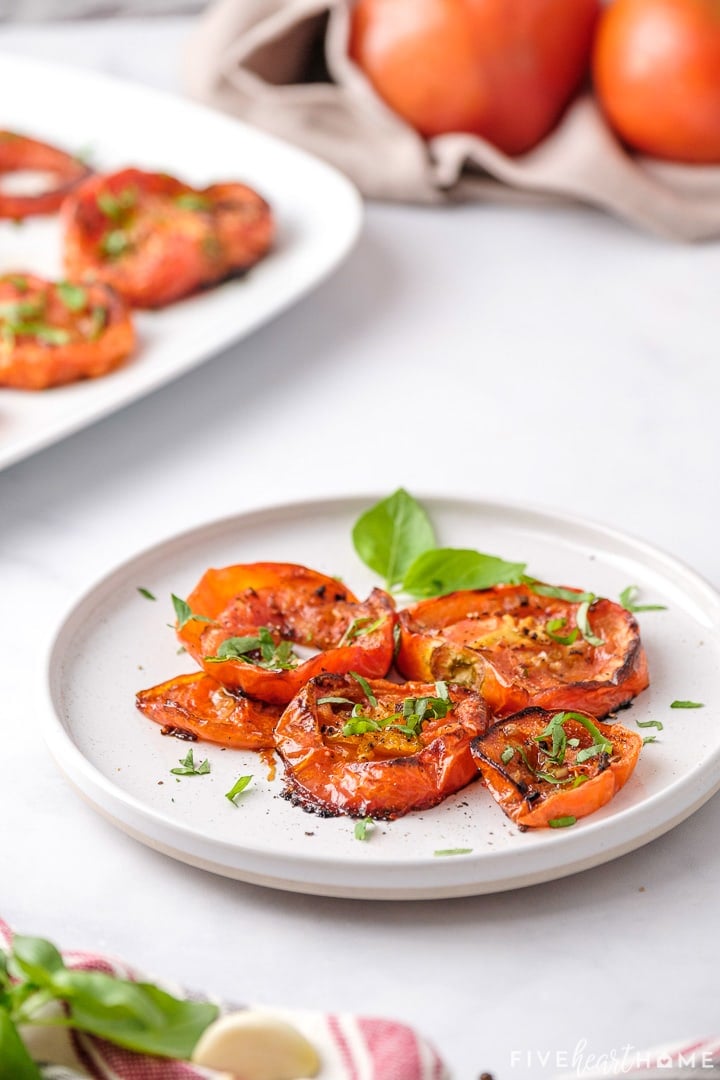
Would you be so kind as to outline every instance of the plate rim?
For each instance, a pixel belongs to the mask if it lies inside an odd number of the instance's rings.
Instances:
[[[0,471],[13,465],[69,437],[153,393],[206,363],[274,320],[317,288],[335,272],[356,246],[364,224],[364,202],[357,188],[348,177],[333,165],[288,141],[251,125],[247,122],[182,95],[119,76],[0,49],[0,63],[3,67],[23,71],[26,78],[40,77],[61,79],[105,86],[117,91],[130,89],[141,96],[191,111],[201,121],[203,116],[211,118],[213,123],[241,130],[244,136],[269,147],[279,148],[323,174],[345,201],[343,220],[344,227],[332,255],[323,265],[322,270],[305,279],[267,315],[252,319],[237,333],[218,344],[202,350],[169,370],[160,370],[136,385],[122,386],[117,395],[71,412],[59,422],[52,420],[49,429],[39,435],[23,433],[6,446],[0,443]],[[0,394],[17,392],[9,388],[0,388]]]
[[[40,714],[43,737],[54,760],[71,784],[101,815],[149,846],[183,860],[182,852],[171,840],[207,846],[207,859],[193,859],[187,851],[184,862],[205,862],[207,870],[265,885],[261,878],[278,878],[270,873],[241,872],[236,856],[265,861],[271,867],[274,859],[298,871],[333,869],[345,874],[363,870],[377,874],[398,870],[418,874],[448,862],[427,854],[397,864],[365,852],[361,861],[351,854],[272,854],[211,836],[148,805],[116,785],[82,753],[63,724],[54,693],[56,668],[60,669],[65,637],[71,638],[84,607],[105,591],[112,591],[116,579],[127,579],[136,563],[191,546],[206,534],[223,533],[266,518],[318,511],[350,512],[371,506],[382,496],[376,493],[311,496],[277,502],[269,501],[180,530],[136,551],[97,578],[65,612],[53,630],[45,667],[45,707]],[[720,787],[720,743],[700,766],[620,813],[616,819],[588,821],[579,835],[570,831],[553,834],[553,847],[537,847],[526,852],[493,850],[451,861],[455,867],[496,866],[499,870],[533,854],[541,859],[548,850],[564,853],[603,833],[611,842],[599,851],[587,852],[528,873],[507,874],[496,883],[479,880],[400,889],[373,884],[325,886],[294,876],[273,880],[270,886],[314,894],[371,899],[430,899],[495,892],[557,879],[612,860],[666,833],[701,807]],[[594,520],[536,504],[424,491],[415,496],[425,505],[449,504],[472,514],[484,511],[515,515],[554,527],[559,524],[590,532],[650,557],[654,563],[668,569],[693,586],[708,608],[714,631],[720,634],[720,591],[684,561],[641,538]],[[150,822],[155,832],[143,839],[131,822],[107,807],[78,782],[78,776],[128,815]],[[681,807],[668,814],[666,804],[685,789],[689,789]],[[235,855],[236,859],[214,865],[209,853]],[[612,837],[620,825],[631,825],[626,835]],[[169,841],[158,839],[157,830],[171,834]],[[655,824],[642,821],[649,816]]]

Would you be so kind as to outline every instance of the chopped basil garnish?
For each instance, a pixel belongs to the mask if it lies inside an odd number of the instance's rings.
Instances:
[[[576,615],[577,626],[585,641],[593,647],[599,647],[605,644],[603,640],[593,633],[589,620],[589,612],[590,604],[594,602],[595,596],[592,601],[585,600],[581,603]]]
[[[567,620],[564,618],[549,619],[545,627],[547,635],[553,640],[560,644],[567,646],[571,645],[576,641],[580,631],[575,627],[566,635],[562,635],[557,632],[567,625]]]
[[[434,851],[433,854],[436,857],[455,856],[473,853],[473,849],[469,848],[453,848],[451,849],[439,849]]]
[[[97,305],[93,307],[91,312],[89,329],[88,333],[91,341],[97,340],[105,329],[107,324],[108,315],[108,311],[105,307]]]
[[[375,823],[372,817],[368,816],[355,822],[354,830],[354,836],[356,840],[363,841],[368,841],[368,832],[375,828]]]
[[[156,597],[151,591],[144,587],[137,587],[138,593],[145,598],[152,601],[156,601]]]
[[[113,229],[104,236],[100,245],[102,253],[110,258],[118,258],[130,248],[131,242],[127,233],[121,229]]]
[[[329,696],[318,699],[317,703],[318,705],[327,704],[341,704],[356,705],[351,699],[338,696]]]
[[[657,736],[647,736],[643,738],[642,743],[643,746],[648,745],[646,744],[657,742]]]
[[[388,617],[387,615],[383,615],[373,621],[371,617],[362,617],[353,619],[338,642],[337,648],[347,644],[359,638],[371,633],[378,629],[385,622]]]
[[[177,629],[182,630],[187,623],[193,621],[208,623],[213,623],[213,620],[207,617],[193,613],[187,602],[174,594],[170,594],[177,619]]]
[[[643,728],[655,728],[660,731],[664,730],[664,724],[658,720],[653,720],[643,721],[637,720],[636,722],[638,727]]]
[[[56,290],[59,297],[67,309],[73,312],[78,312],[84,309],[87,305],[87,292],[84,287],[66,281],[58,282]]]
[[[515,750],[511,746],[507,746],[503,751],[501,755],[501,760],[504,764],[508,764],[512,760],[515,755]]]
[[[549,820],[548,825],[552,828],[564,828],[572,826],[576,824],[577,818],[571,815],[567,815]]]
[[[703,708],[705,704],[688,700],[676,700],[671,703],[670,708],[677,709],[690,709]]]
[[[536,594],[544,597],[556,599],[571,603],[592,603],[596,598],[595,594],[587,592],[582,592],[562,587],[553,586],[528,576],[523,576],[522,583],[528,586],[529,589]]]
[[[355,672],[350,672],[350,674],[357,682],[360,686],[367,700],[372,707],[377,707],[377,700],[367,680],[361,675]]]
[[[271,630],[267,627],[259,627],[255,636],[230,637],[221,643],[215,656],[205,657],[207,661],[216,663],[231,660],[237,660],[269,670],[292,670],[298,666],[299,659],[293,651],[291,642],[282,640],[276,643]]]
[[[236,799],[249,785],[253,778],[252,774],[240,776],[238,779],[229,791],[225,794],[225,798],[229,800],[233,805],[237,805]]]
[[[192,747],[185,758],[180,760],[179,766],[171,769],[170,772],[175,775],[186,776],[195,776],[206,775],[210,773],[211,767],[208,759],[206,759],[198,765],[195,764]]]
[[[629,585],[620,593],[620,604],[627,610],[632,613],[651,611],[667,610],[666,605],[654,604],[645,604],[639,605],[634,602],[635,597],[639,591],[639,587],[635,585]]]
[[[129,186],[116,196],[108,191],[101,192],[97,198],[97,204],[104,215],[114,223],[120,223],[137,204],[137,190]]]
[[[196,192],[189,191],[181,193],[175,197],[174,201],[176,205],[182,209],[193,211],[206,211],[212,208],[212,203],[210,199]]]

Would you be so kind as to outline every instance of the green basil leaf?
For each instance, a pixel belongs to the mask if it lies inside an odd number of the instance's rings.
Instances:
[[[180,760],[180,765],[170,770],[171,774],[182,776],[195,776],[206,775],[210,773],[211,767],[208,759],[197,765],[195,764],[193,751],[191,747],[188,752],[185,758]]]
[[[210,199],[194,191],[189,191],[178,194],[174,200],[177,206],[183,209],[191,211],[209,211],[212,207],[212,203]]]
[[[513,748],[508,745],[503,751],[501,755],[501,760],[503,764],[507,764],[514,758],[515,752]]]
[[[52,976],[56,996],[68,1003],[70,1026],[136,1052],[188,1061],[204,1030],[216,1019],[219,1011],[215,1005],[180,1000],[151,984],[129,982],[100,973],[63,969]]]
[[[137,587],[137,590],[140,594],[142,596],[148,600],[152,601],[156,601],[156,597],[151,591],[144,587]]]
[[[377,707],[377,700],[367,680],[361,675],[355,672],[350,672],[350,674],[359,684],[369,704],[373,707]]]
[[[56,290],[59,297],[67,309],[73,312],[78,312],[84,309],[87,304],[87,290],[82,286],[65,281],[62,281],[57,284]]]
[[[693,709],[705,707],[703,703],[696,702],[688,700],[676,700],[671,703],[670,708],[677,709]]]
[[[363,841],[368,841],[368,831],[372,830],[375,826],[375,821],[369,816],[355,822],[354,835],[356,840]]]
[[[637,726],[641,728],[655,728],[660,731],[664,730],[664,724],[657,720],[652,720],[644,721],[636,720]]]
[[[64,963],[61,955],[54,945],[44,939],[20,935],[13,937],[11,960],[11,966],[18,971],[28,980],[37,986],[44,987],[48,985],[51,976],[58,971],[64,969]]]
[[[501,558],[466,549],[438,548],[419,555],[407,570],[403,582],[404,590],[414,597],[432,597],[466,589],[486,589],[502,583],[519,583],[526,567],[524,563],[507,562]]]
[[[594,593],[580,592],[576,590],[550,585],[523,574],[522,583],[528,586],[532,592],[538,595],[549,598],[558,599],[571,603],[590,603],[596,598]]]
[[[352,537],[355,550],[364,563],[383,577],[390,588],[402,583],[408,569],[416,557],[435,546],[435,535],[433,527],[424,509],[408,492],[401,488],[362,514],[353,527]]]
[[[435,857],[440,857],[461,855],[473,853],[473,849],[467,848],[455,848],[451,849],[439,849],[434,851],[433,853]]]
[[[17,1030],[8,1012],[0,1008],[0,1080],[41,1080],[41,1074],[38,1066],[34,1063]]]
[[[577,818],[571,815],[560,817],[549,820],[548,825],[552,828],[564,828],[572,826],[576,824]]]
[[[593,647],[599,647],[605,644],[603,640],[594,634],[590,625],[589,616],[589,609],[591,601],[585,601],[579,605],[576,617],[577,625],[585,641]]]
[[[253,778],[252,774],[240,776],[238,779],[229,791],[224,796],[234,805],[236,805],[236,797],[240,795],[249,785]]]
[[[562,635],[557,632],[567,625],[566,618],[555,618],[550,620],[546,623],[545,630],[548,636],[553,640],[562,645],[569,646],[573,644],[579,635],[579,629],[575,627],[566,635]]]
[[[627,610],[632,613],[651,611],[667,610],[666,605],[654,604],[638,605],[633,601],[639,591],[639,587],[635,585],[630,585],[623,590],[620,595],[620,604]]]
[[[213,620],[207,617],[193,613],[187,602],[174,594],[170,594],[177,620],[177,629],[182,630],[185,625],[191,621],[195,621],[207,623],[213,623]]]
[[[344,697],[334,696],[329,696],[318,699],[317,703],[318,705],[327,704],[345,704],[354,705],[355,703],[350,699]]]

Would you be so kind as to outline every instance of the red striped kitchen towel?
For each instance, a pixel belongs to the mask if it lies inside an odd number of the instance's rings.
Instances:
[[[446,1080],[448,1074],[443,1063],[433,1048],[409,1027],[392,1020],[361,1017],[348,1014],[329,1014],[272,1008],[272,1013],[296,1027],[317,1049],[323,1067],[316,1080]],[[45,1080],[70,1080],[77,1076],[89,1076],[101,1080],[208,1080],[218,1074],[189,1064],[142,1056],[119,1048],[91,1036],[54,1028],[37,1030],[53,1039],[52,1056],[60,1065],[44,1070]],[[104,972],[125,979],[142,980],[148,977],[116,960],[88,952],[69,951],[63,954],[67,967]],[[0,949],[5,950],[11,945],[12,934],[8,926],[0,920]],[[165,990],[182,997],[184,991],[161,982]],[[239,1007],[216,1002],[223,1012],[236,1011]],[[41,1060],[42,1048],[33,1044],[33,1054]]]

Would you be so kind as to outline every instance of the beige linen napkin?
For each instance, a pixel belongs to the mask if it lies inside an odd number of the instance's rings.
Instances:
[[[629,155],[607,127],[590,93],[573,102],[559,126],[534,150],[518,158],[508,157],[479,137],[455,133],[424,140],[384,104],[346,53],[352,0],[217,0],[201,21],[188,54],[187,83],[193,96],[299,145],[335,164],[370,198],[432,204],[478,200],[527,202],[570,199],[598,206],[635,225],[664,236],[687,241],[720,237],[720,168],[677,166]]]

